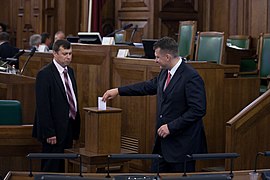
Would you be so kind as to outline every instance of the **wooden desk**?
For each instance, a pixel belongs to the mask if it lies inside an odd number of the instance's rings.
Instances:
[[[21,102],[22,108],[22,116],[23,124],[30,124],[33,122],[35,113],[35,88],[34,90],[35,84],[35,78],[31,77],[12,74],[9,74],[0,72],[0,99],[15,100],[17,100]]]
[[[225,49],[226,53],[225,64],[227,64],[240,65],[240,61],[243,59],[248,58],[250,58],[256,55],[256,50],[254,49],[237,49],[226,46]]]
[[[76,149],[67,149],[66,148],[65,153],[73,153],[80,154],[82,158],[83,173],[84,172],[90,172],[94,173],[99,172],[106,172],[107,164],[107,158],[108,154],[99,154],[91,152],[85,150],[85,148],[78,148]],[[128,161],[130,160],[112,160],[110,164],[110,168],[115,169],[115,168],[120,172],[129,172],[129,166]],[[67,160],[66,163],[66,172],[79,172],[79,161],[78,159],[76,160]]]
[[[32,152],[40,152],[41,150],[41,145],[39,142],[32,138],[32,125],[16,125],[11,126],[0,126],[0,176],[4,177],[8,171],[13,170],[25,171],[29,169],[29,162],[26,158],[26,155]],[[36,163],[33,167],[35,172],[36,171],[40,169],[40,163]]]

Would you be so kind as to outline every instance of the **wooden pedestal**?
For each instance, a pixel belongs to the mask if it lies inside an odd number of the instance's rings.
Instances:
[[[107,108],[106,110],[100,110],[99,111],[97,107],[92,107],[88,108],[84,108],[85,112],[85,151],[87,151],[99,154],[107,154],[120,153],[121,139],[120,140],[121,134],[121,109],[108,107]]]

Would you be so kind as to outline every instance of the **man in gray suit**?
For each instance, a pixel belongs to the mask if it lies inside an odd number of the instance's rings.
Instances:
[[[124,96],[157,95],[157,110],[156,133],[153,153],[162,155],[163,159],[159,163],[159,168],[160,172],[183,172],[184,168],[184,161],[187,154],[202,153],[206,153],[207,151],[206,137],[205,136],[204,127],[202,119],[206,112],[206,97],[205,93],[204,82],[195,69],[184,62],[182,58],[178,56],[178,46],[175,40],[168,37],[162,38],[154,44],[155,56],[155,62],[160,65],[161,70],[158,76],[150,80],[143,82],[125,86],[108,90],[104,93],[103,98],[104,101],[115,98],[117,95]],[[187,172],[195,171],[195,161],[191,161],[187,163]],[[152,171],[157,171],[158,164],[155,161],[152,165]]]
[[[79,139],[80,127],[80,118],[77,97],[77,88],[73,70],[69,66],[72,59],[72,49],[70,43],[65,40],[59,40],[54,43],[53,48],[53,55],[54,57],[53,61],[44,67],[38,72],[36,80],[36,113],[33,131],[33,137],[36,137],[42,144],[42,153],[64,153],[64,149],[71,148],[74,142],[73,141]],[[51,172],[64,172],[64,160],[46,160],[42,160],[42,171]]]

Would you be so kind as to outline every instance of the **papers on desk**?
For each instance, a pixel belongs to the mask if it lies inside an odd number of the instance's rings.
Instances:
[[[232,43],[227,43],[226,45],[231,48],[237,49],[240,50],[245,50],[247,48],[243,48],[230,44]]]

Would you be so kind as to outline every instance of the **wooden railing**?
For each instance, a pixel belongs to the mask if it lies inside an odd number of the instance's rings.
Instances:
[[[270,92],[269,90],[263,94],[247,106],[230,120],[226,124],[226,152],[236,152],[240,154],[240,156],[235,162],[235,169],[253,169],[255,165],[255,159],[257,152],[267,151],[270,150],[270,139],[268,135],[270,126]],[[263,157],[259,159],[257,167],[262,168],[270,167],[269,163],[269,159]],[[229,165],[227,162],[225,166]]]

